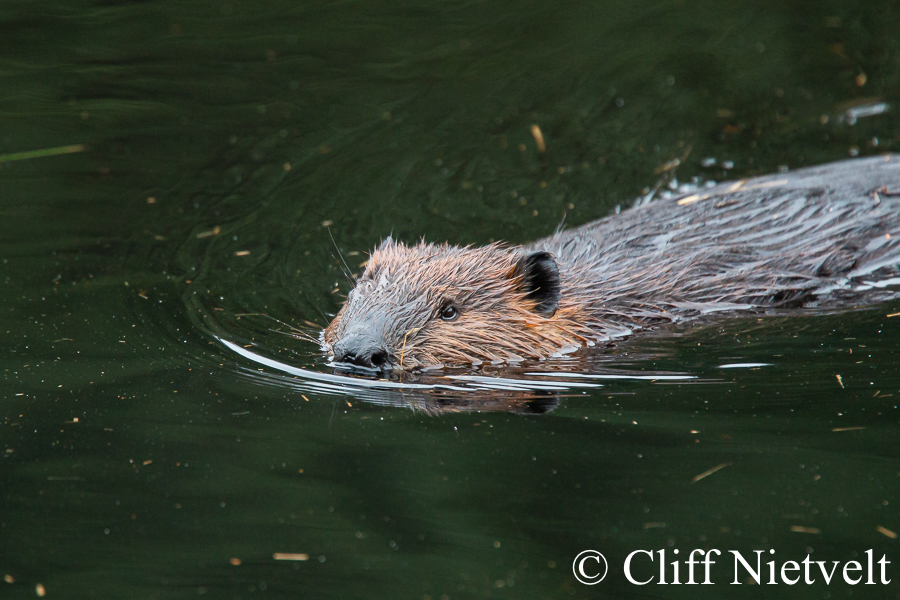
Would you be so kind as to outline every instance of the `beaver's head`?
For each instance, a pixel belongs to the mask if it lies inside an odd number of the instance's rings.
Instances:
[[[561,290],[559,270],[552,256],[545,252],[525,253],[519,249],[496,244],[479,248],[426,244],[407,246],[387,238],[372,254],[364,272],[339,312],[323,334],[323,349],[333,361],[382,370],[423,368],[489,362],[507,362],[546,357],[568,346],[580,346],[584,340],[573,332],[577,327],[569,320],[565,306],[561,306]]]

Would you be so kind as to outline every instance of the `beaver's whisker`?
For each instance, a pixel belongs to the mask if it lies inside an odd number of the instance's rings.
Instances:
[[[291,324],[276,318],[266,313],[237,313],[233,316],[240,317],[259,316],[270,320],[288,329],[290,331],[283,331],[273,328],[267,328],[268,331],[276,333],[316,344],[319,344],[319,339],[311,333],[314,331],[318,331],[318,327],[313,324],[308,330]]]
[[[402,370],[403,364],[405,351],[406,347],[407,339],[409,335],[418,331],[422,329],[422,327],[418,327],[410,330],[405,333],[403,340],[403,345],[401,351],[399,365]]]
[[[338,246],[337,245],[330,228],[330,226],[326,227],[332,242],[344,267],[343,271],[348,281],[352,287],[356,283],[352,276],[352,272],[344,259]]]
[[[301,331],[289,332],[282,331],[274,329],[269,329],[270,332],[309,342],[317,344],[319,343],[319,340],[313,336]]]

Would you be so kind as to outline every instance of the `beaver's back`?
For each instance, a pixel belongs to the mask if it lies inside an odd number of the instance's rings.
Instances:
[[[867,280],[882,280],[900,275],[900,155],[845,161],[788,173],[723,184],[686,197],[656,201],[532,243],[526,249],[551,251],[559,263],[564,297],[589,306],[598,318],[627,322],[655,316],[666,318],[688,311],[720,310],[742,306],[795,306],[812,301],[829,301],[849,296]]]

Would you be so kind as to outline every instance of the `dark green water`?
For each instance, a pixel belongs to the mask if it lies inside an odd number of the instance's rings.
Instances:
[[[0,598],[34,598],[39,584],[50,598],[653,598],[896,598],[900,573],[900,369],[900,303],[839,314],[748,317],[688,327],[626,343],[553,368],[591,374],[672,373],[694,379],[610,379],[597,386],[541,395],[499,391],[449,394],[324,391],[242,357],[214,340],[213,331],[291,365],[329,373],[315,345],[272,331],[278,323],[323,325],[348,289],[334,245],[354,268],[383,236],[478,244],[500,239],[521,243],[601,216],[658,183],[658,167],[680,157],[677,179],[726,179],[900,149],[900,10],[895,2],[506,2],[161,2],[4,0],[0,7],[0,400]],[[890,585],[805,584],[733,585],[731,563],[722,556],[710,586],[630,585],[621,570],[628,552],[696,549],[775,550],[777,560],[865,560],[866,549],[888,557]],[[600,550],[611,564],[607,579],[592,588],[576,582],[571,561],[584,549]],[[854,108],[890,105],[883,114],[853,119]],[[548,150],[539,154],[529,128],[540,125]],[[71,146],[68,153],[40,157],[16,154]],[[275,560],[274,553],[308,554],[308,560]],[[721,369],[733,363],[766,363],[766,367]]]

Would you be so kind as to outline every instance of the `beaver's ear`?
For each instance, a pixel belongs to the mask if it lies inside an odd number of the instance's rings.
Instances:
[[[528,299],[536,302],[534,311],[546,317],[552,317],[558,308],[561,291],[559,272],[557,264],[551,255],[547,252],[539,251],[521,257],[516,264],[512,276],[520,277]]]

